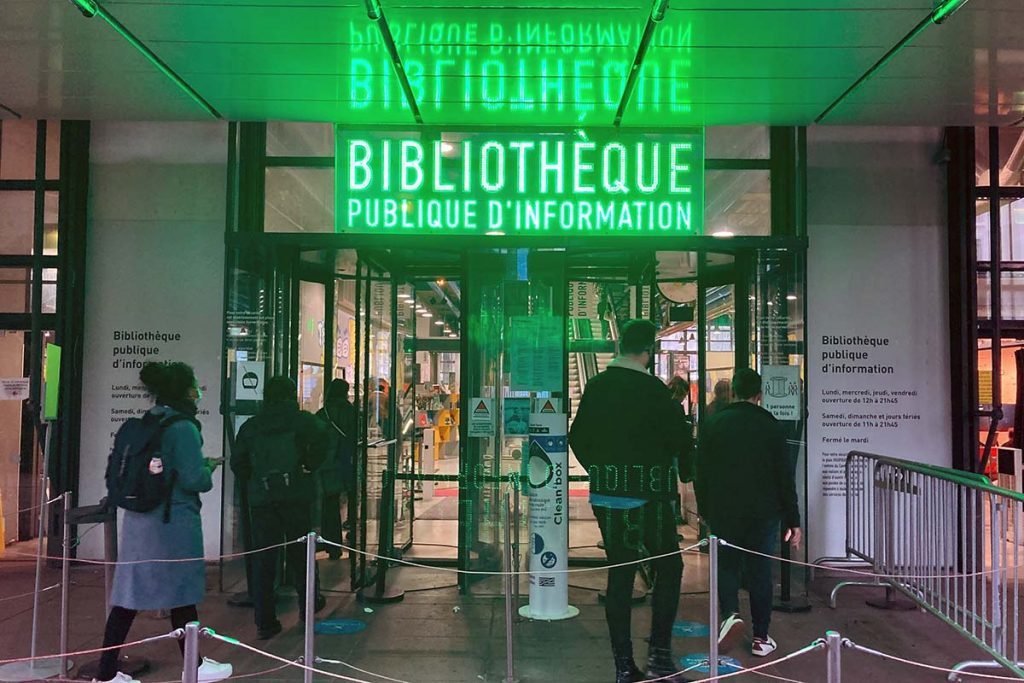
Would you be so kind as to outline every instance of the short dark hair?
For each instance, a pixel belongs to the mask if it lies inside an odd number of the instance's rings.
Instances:
[[[762,390],[762,377],[755,371],[748,368],[744,368],[737,371],[734,375],[732,381],[732,390],[735,397],[740,400],[747,400],[761,394]]]
[[[326,395],[327,400],[334,400],[347,399],[349,394],[350,386],[348,382],[342,378],[335,378],[329,383]]]
[[[621,354],[632,355],[654,350],[657,328],[651,320],[637,319],[626,321],[622,328],[619,345]]]
[[[265,402],[278,403],[276,402],[297,401],[297,385],[292,379],[286,376],[275,376],[270,379],[265,386],[264,395]]]
[[[196,386],[196,378],[192,367],[182,362],[146,362],[143,366],[139,375],[140,379],[147,389],[159,402],[168,401],[179,401],[187,399],[189,395],[189,390]]]

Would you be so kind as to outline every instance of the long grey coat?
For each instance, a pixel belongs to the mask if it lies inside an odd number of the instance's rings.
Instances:
[[[164,506],[147,513],[122,510],[119,556],[119,562],[136,562],[140,560],[202,558],[204,551],[199,495],[212,489],[212,475],[202,456],[202,441],[198,428],[189,420],[181,420],[168,427],[162,441],[164,472],[177,471],[169,523],[163,523]],[[198,604],[203,598],[205,591],[205,562],[200,559],[192,562],[119,564],[116,568],[111,599],[112,605],[135,610],[158,610]],[[150,412],[162,416],[176,412],[169,408],[157,405]]]

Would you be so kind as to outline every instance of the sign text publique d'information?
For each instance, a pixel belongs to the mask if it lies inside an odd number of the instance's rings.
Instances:
[[[703,233],[703,133],[695,131],[650,134],[600,130],[516,133],[468,132],[433,133],[354,130],[339,127],[336,132],[336,232],[355,234],[407,234],[563,236],[596,235],[679,236]]]

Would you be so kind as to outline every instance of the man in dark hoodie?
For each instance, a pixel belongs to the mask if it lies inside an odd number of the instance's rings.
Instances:
[[[230,462],[239,482],[248,492],[254,548],[259,549],[298,539],[312,530],[312,505],[316,494],[314,472],[326,460],[329,438],[325,425],[312,414],[298,408],[296,384],[288,377],[274,377],[266,383],[262,410],[243,424]],[[259,639],[268,639],[280,632],[282,627],[276,617],[274,588],[278,558],[277,549],[269,549],[256,554],[253,569],[255,618]],[[304,619],[305,571],[305,547],[294,543],[287,547],[287,559],[293,584],[299,597],[300,614]],[[322,609],[324,601],[317,585],[316,610]]]
[[[631,320],[623,326],[620,341],[620,355],[606,369],[588,382],[568,437],[576,458],[589,471],[590,501],[601,531],[609,564],[627,564],[609,570],[605,607],[618,683],[631,683],[653,677],[677,682],[687,680],[675,674],[680,671],[671,653],[672,628],[679,602],[682,567],[673,508],[679,478],[675,459],[683,450],[686,436],[683,409],[665,385],[648,371],[655,344],[656,326],[648,320]],[[656,578],[652,598],[652,620],[646,675],[637,668],[633,658],[630,619],[632,591],[637,561],[646,555],[657,558],[650,561]]]
[[[767,555],[773,555],[782,523],[788,542],[796,549],[801,539],[800,519],[793,467],[787,455],[784,429],[771,413],[760,406],[762,379],[753,369],[741,369],[736,372],[732,381],[732,391],[735,401],[708,418],[700,427],[695,489],[700,513],[712,533],[733,544]],[[750,596],[753,629],[752,655],[762,657],[771,654],[778,646],[768,633],[772,608],[773,589],[770,559],[723,546],[719,556],[718,593],[722,620],[719,637],[721,652],[726,652],[737,644],[745,629],[739,615],[738,592],[741,565],[745,570]]]
[[[317,415],[327,427],[330,439],[327,459],[318,472],[322,488],[322,535],[326,540],[339,544],[343,543],[341,512],[343,506],[347,505],[350,491],[354,482],[353,461],[356,448],[356,409],[348,399],[350,386],[346,379],[333,379],[328,386],[324,405]],[[330,545],[327,550],[332,559],[340,558],[340,549]]]

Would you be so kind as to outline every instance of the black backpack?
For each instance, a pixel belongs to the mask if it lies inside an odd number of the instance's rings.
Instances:
[[[149,512],[164,504],[164,523],[170,522],[171,495],[178,472],[164,470],[161,462],[161,471],[157,473],[150,472],[150,461],[155,458],[162,459],[161,447],[163,435],[166,429],[176,422],[187,419],[184,415],[173,414],[163,419],[151,413],[141,418],[131,418],[122,425],[116,434],[113,447],[109,457],[105,476],[107,488],[107,504],[109,509],[118,508],[136,512]]]

